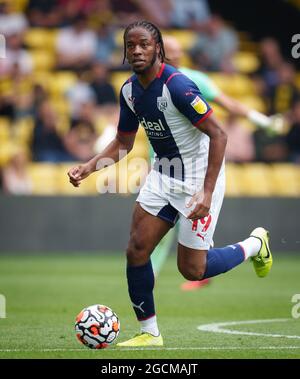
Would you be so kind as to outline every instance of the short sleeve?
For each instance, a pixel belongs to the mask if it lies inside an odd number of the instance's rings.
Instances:
[[[195,83],[206,101],[210,102],[215,100],[221,93],[220,89],[216,86],[216,85],[205,73],[187,68],[183,67],[185,68],[180,68],[179,70]]]
[[[171,95],[172,100],[175,106],[194,126],[198,126],[202,122],[213,112],[211,108],[204,98],[202,94],[194,82],[182,74],[178,74],[173,77],[167,84],[169,90]]]
[[[120,92],[120,114],[118,126],[118,132],[120,133],[127,134],[136,133],[138,129],[139,123],[138,119],[134,113],[129,107],[124,98],[123,91],[122,92],[123,86]]]

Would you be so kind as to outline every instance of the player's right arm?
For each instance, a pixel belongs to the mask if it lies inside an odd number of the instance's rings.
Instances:
[[[132,150],[134,143],[135,137],[135,133],[128,134],[128,135],[118,132],[114,140],[100,153],[84,164],[79,165],[74,167],[69,170],[68,174],[70,182],[73,186],[78,187],[81,181],[86,178],[91,174],[96,171],[98,171],[113,164],[118,162],[121,158],[128,154]],[[121,156],[120,152],[122,152]]]
[[[137,132],[139,123],[137,118],[133,111],[128,104],[124,97],[123,90],[123,86],[120,93],[120,115],[117,134],[113,141],[99,154],[86,163],[74,167],[69,170],[68,174],[70,182],[73,186],[78,187],[81,181],[94,172],[118,162],[122,158],[132,150],[134,143],[136,132]]]

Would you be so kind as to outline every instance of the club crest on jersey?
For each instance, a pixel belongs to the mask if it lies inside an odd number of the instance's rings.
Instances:
[[[198,96],[196,96],[196,98],[190,103],[193,108],[194,108],[197,113],[201,114],[205,114],[208,108],[207,107],[206,103]]]
[[[165,97],[158,97],[157,100],[157,106],[160,111],[163,112],[167,109],[167,98]]]
[[[128,98],[128,100],[133,106],[135,101],[135,100],[134,96],[133,99],[130,95]]]

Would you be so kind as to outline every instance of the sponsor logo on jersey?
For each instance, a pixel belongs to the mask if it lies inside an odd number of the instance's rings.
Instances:
[[[161,118],[156,121],[147,121],[143,116],[143,118],[138,121],[140,121],[140,125],[144,128],[148,137],[153,138],[158,138],[158,139],[162,138],[166,138],[169,134],[162,123]]]
[[[157,100],[157,105],[158,109],[162,112],[164,112],[167,108],[168,103],[167,102],[167,98],[165,97],[158,97]]]
[[[196,112],[200,114],[204,114],[206,113],[208,108],[207,107],[206,103],[198,96],[196,96],[196,98],[190,103],[193,108],[194,108]]]
[[[148,121],[143,117],[142,121],[141,119],[140,121],[140,125],[144,127],[145,130],[156,131],[165,131],[165,127],[163,125],[161,120],[159,118],[157,122],[152,121]]]

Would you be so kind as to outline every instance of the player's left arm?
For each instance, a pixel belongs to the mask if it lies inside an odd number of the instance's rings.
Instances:
[[[208,165],[204,182],[203,188],[194,194],[187,206],[190,207],[194,204],[194,208],[189,215],[188,218],[192,220],[196,220],[208,215],[211,206],[212,196],[221,167],[223,162],[227,140],[227,135],[222,129],[216,118],[212,115],[207,118],[196,127],[210,137],[210,141],[209,146]]]

